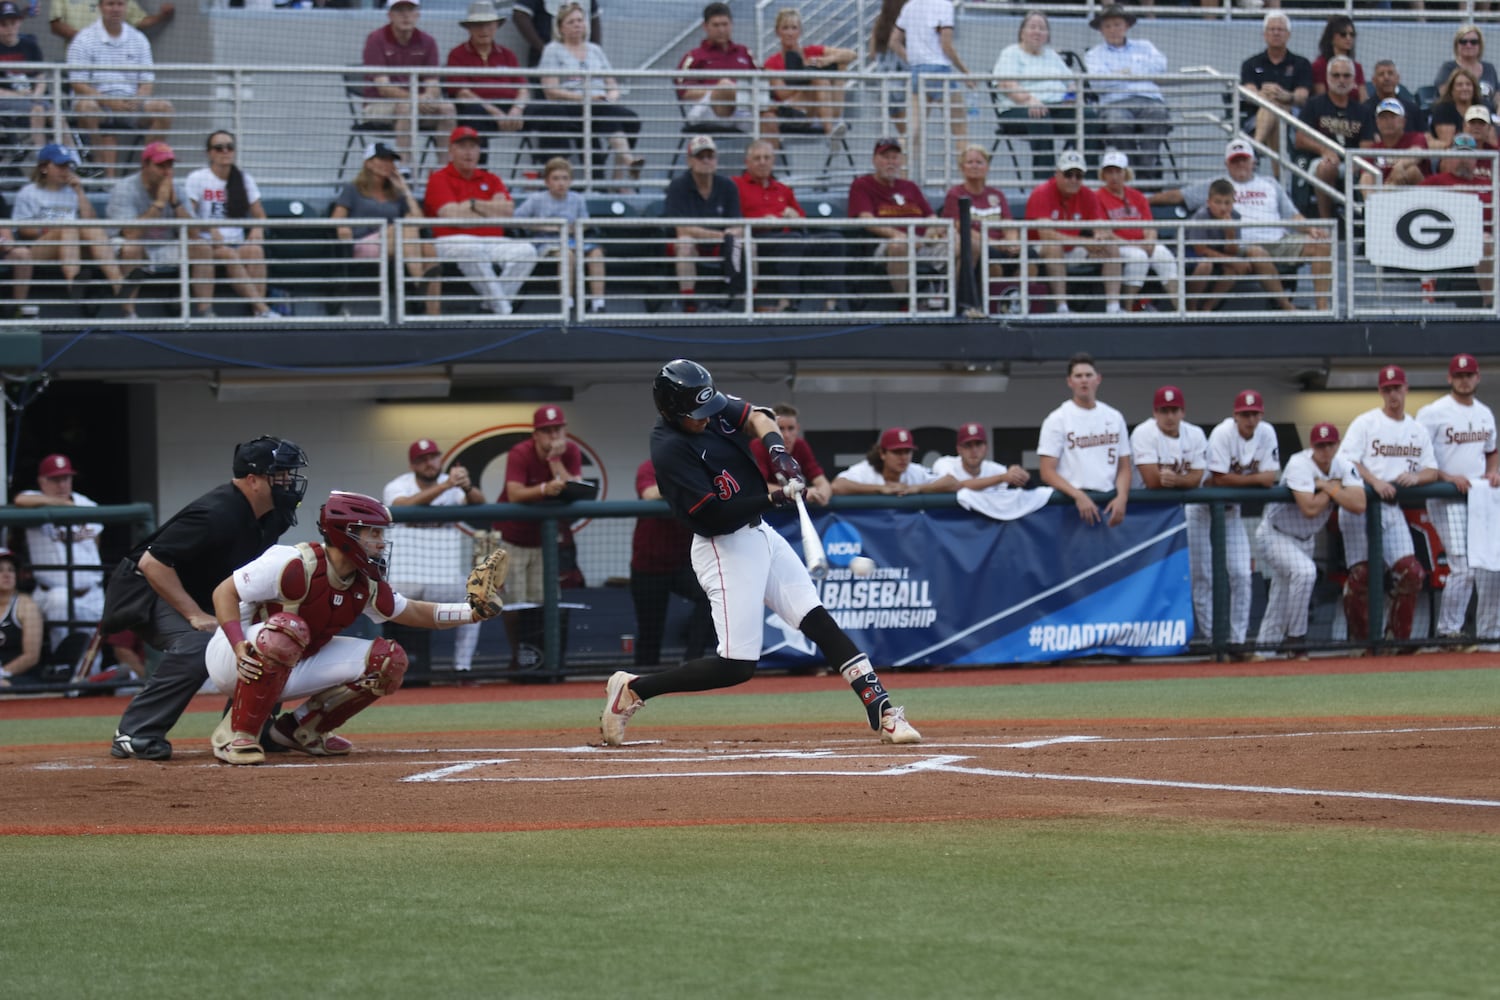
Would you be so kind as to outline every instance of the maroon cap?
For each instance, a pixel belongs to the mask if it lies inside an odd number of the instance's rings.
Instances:
[[[62,454],[52,454],[45,457],[39,465],[37,475],[38,479],[53,478],[75,475],[75,471],[68,457]]]
[[[987,441],[987,436],[983,427],[976,423],[965,423],[957,429],[957,444],[961,446],[967,443],[975,441],[983,443]]]
[[[890,150],[901,152],[902,146],[899,137],[891,136],[878,138],[875,144],[873,152],[877,154]]]
[[[1378,388],[1383,388],[1394,385],[1407,385],[1407,378],[1403,369],[1395,365],[1388,365],[1379,370]]]
[[[413,442],[409,449],[409,463],[415,463],[420,459],[428,456],[441,454],[441,450],[433,440],[424,438]]]
[[[1248,412],[1264,413],[1263,396],[1255,390],[1244,390],[1236,395],[1233,408],[1233,413]]]
[[[1171,385],[1165,385],[1156,390],[1153,399],[1153,411],[1165,408],[1185,408],[1185,400],[1182,392],[1178,387]]]
[[[1451,358],[1447,373],[1451,376],[1463,373],[1478,374],[1479,370],[1477,359],[1469,354],[1458,354]]]
[[[879,447],[884,450],[914,450],[914,442],[911,434],[906,428],[893,427],[884,431],[879,441]]]
[[[1340,440],[1340,434],[1338,429],[1333,423],[1321,422],[1312,427],[1309,440],[1312,445],[1326,444],[1337,444]]]
[[[477,142],[480,140],[480,135],[474,128],[465,125],[461,125],[456,127],[450,132],[449,139],[450,144],[465,140],[473,140]]]
[[[562,426],[566,424],[566,418],[561,408],[551,404],[547,404],[537,408],[533,417],[533,430],[557,426]]]

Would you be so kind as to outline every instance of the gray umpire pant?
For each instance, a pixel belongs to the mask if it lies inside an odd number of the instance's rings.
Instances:
[[[122,716],[118,728],[120,733],[134,737],[164,739],[208,678],[205,650],[214,632],[195,630],[187,620],[158,597],[154,604],[153,619],[150,631],[141,633],[143,640],[164,654],[143,689],[134,696]]]

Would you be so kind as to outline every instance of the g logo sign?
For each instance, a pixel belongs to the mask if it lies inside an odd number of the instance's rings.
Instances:
[[[1455,234],[1454,220],[1445,213],[1433,208],[1419,208],[1407,212],[1398,218],[1395,231],[1398,240],[1405,245],[1419,251],[1438,251],[1451,242]]]
[[[1396,187],[1382,189],[1367,199],[1365,215],[1366,229],[1365,252],[1371,265],[1380,267],[1399,268],[1424,272],[1473,267],[1483,257],[1484,213],[1480,200],[1474,192],[1423,187]]]

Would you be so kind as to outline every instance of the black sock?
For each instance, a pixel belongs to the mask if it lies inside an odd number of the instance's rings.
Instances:
[[[889,704],[889,697],[875,672],[871,666],[866,655],[861,653],[857,655],[842,666],[840,671],[866,708],[870,726],[873,731],[879,731],[882,715]]]
[[[687,662],[678,667],[659,673],[643,675],[631,682],[630,687],[642,700],[668,693],[709,690],[737,685],[750,679],[754,674],[757,662],[748,660],[731,660],[714,655]]]

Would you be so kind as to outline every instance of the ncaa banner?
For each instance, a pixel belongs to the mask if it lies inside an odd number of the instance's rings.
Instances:
[[[1383,189],[1370,195],[1365,203],[1366,253],[1372,265],[1421,271],[1471,268],[1481,260],[1483,251],[1484,208],[1477,190],[1473,192],[1421,186]]]
[[[1086,526],[1069,506],[1049,506],[1016,521],[999,522],[962,510],[895,510],[811,511],[830,563],[829,575],[819,586],[825,608],[877,666],[1037,662],[1093,655],[1162,656],[1184,652],[1192,632],[1193,618],[1185,523],[1180,505],[1134,506],[1120,527]],[[821,655],[805,636],[767,610],[762,663],[771,666],[799,666],[819,661]],[[800,531],[796,516],[767,518],[800,552]],[[847,565],[858,554],[873,559],[877,567],[868,577],[854,577]]]

